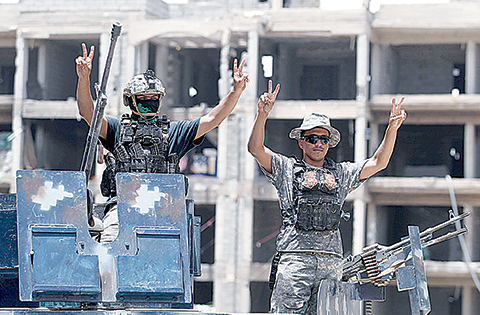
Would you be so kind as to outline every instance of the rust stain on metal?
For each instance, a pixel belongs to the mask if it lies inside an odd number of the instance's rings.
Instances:
[[[137,202],[136,203],[136,199],[138,196],[137,190],[140,188],[140,180],[135,176],[130,175],[129,178],[130,178],[130,182],[126,183],[124,180],[123,183],[119,183],[119,185],[121,185],[125,187],[126,188],[122,191],[124,192],[123,194],[126,201],[128,201],[128,202],[130,206],[134,206]]]
[[[77,225],[86,221],[86,209],[87,207],[86,200],[78,200],[77,198],[75,206],[65,205],[63,212],[61,214],[62,218],[65,223],[68,223]]]
[[[22,178],[22,189],[27,193],[29,202],[30,201],[32,201],[32,197],[36,195],[41,197],[45,196],[45,191],[44,180],[42,176],[41,177],[40,172],[34,171],[34,175],[33,177],[25,176]]]
[[[183,212],[183,208],[185,205],[184,200],[181,198],[176,197],[171,195],[171,194],[166,193],[165,198],[162,198],[162,207],[159,211],[160,215],[163,216],[168,216],[173,220],[171,221],[176,222],[180,220],[182,216],[181,216]]]

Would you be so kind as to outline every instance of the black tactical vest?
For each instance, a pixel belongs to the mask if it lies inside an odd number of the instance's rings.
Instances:
[[[177,154],[172,154],[168,155],[168,130],[170,126],[170,121],[166,115],[160,119],[152,123],[145,123],[132,120],[128,114],[124,114],[121,119],[120,136],[113,152],[105,157],[107,166],[103,174],[101,186],[102,195],[106,197],[116,196],[115,174],[119,172],[142,173],[179,173],[179,160]]]
[[[338,180],[335,168],[314,168],[306,166],[305,163],[299,161],[294,164],[294,175],[293,190],[297,216],[296,227],[303,230],[314,230],[318,231],[327,230],[333,230],[339,227],[341,215],[341,204],[339,196]]]

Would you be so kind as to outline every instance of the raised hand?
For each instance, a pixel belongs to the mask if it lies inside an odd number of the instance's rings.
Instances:
[[[245,63],[245,58],[241,63],[239,67],[237,67],[237,60],[235,57],[234,61],[233,72],[234,86],[234,90],[238,90],[243,91],[246,87],[246,86],[249,81],[248,74],[244,74],[243,71],[243,67]]]
[[[76,63],[76,67],[77,75],[80,77],[84,78],[88,78],[90,74],[92,67],[92,63],[94,55],[94,46],[92,45],[90,49],[90,53],[87,54],[87,50],[86,45],[85,43],[82,43],[82,48],[83,54],[82,56],[78,56],[75,61]]]
[[[402,97],[398,103],[397,103],[395,98],[392,98],[392,108],[390,114],[389,125],[397,129],[400,127],[407,116],[406,112],[403,108],[402,110],[402,105],[404,101],[405,97]]]
[[[273,84],[272,80],[269,80],[268,85],[268,90],[260,96],[258,103],[258,110],[259,112],[263,112],[267,114],[271,111],[274,105],[275,101],[280,89],[280,84],[277,84],[275,89],[272,93],[273,85]]]

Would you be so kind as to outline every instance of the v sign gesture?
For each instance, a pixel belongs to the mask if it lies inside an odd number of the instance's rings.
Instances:
[[[404,100],[403,96],[397,104],[395,97],[392,100],[392,107],[389,119],[389,123],[383,140],[372,157],[368,159],[363,168],[360,177],[361,180],[365,179],[373,175],[387,167],[391,157],[397,137],[397,132],[403,122],[406,118],[406,112],[402,107]]]
[[[239,67],[237,65],[237,59],[234,60],[233,70],[234,90],[236,90],[243,91],[246,87],[246,86],[249,81],[248,74],[243,73],[243,68],[246,60],[244,59],[241,63]]]
[[[88,78],[90,74],[92,67],[92,63],[94,55],[94,46],[92,45],[90,49],[90,53],[87,54],[87,50],[86,45],[85,43],[82,43],[82,47],[83,55],[76,58],[75,63],[76,61],[76,67],[77,75],[80,77],[84,78]]]
[[[389,126],[393,128],[398,129],[406,118],[406,112],[403,108],[402,110],[402,105],[405,99],[403,96],[398,103],[397,103],[395,98],[392,98],[392,108],[390,113]]]
[[[273,90],[273,84],[272,80],[269,80],[268,85],[268,90],[260,96],[258,103],[258,110],[248,144],[248,150],[263,168],[270,173],[272,172],[272,164],[271,160],[272,152],[264,145],[265,137],[265,126],[268,115],[274,105],[275,101],[280,89],[280,84],[276,84],[275,90]]]
[[[258,104],[258,110],[259,112],[263,112],[267,114],[271,111],[274,105],[275,101],[280,89],[280,84],[277,84],[275,89],[272,93],[273,84],[272,80],[269,80],[268,85],[268,91],[262,94],[259,99]]]

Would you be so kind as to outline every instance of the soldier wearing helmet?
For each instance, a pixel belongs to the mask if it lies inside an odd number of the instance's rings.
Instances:
[[[156,119],[157,119],[161,105],[162,100],[166,93],[164,86],[160,79],[156,77],[152,70],[147,70],[145,73],[134,76],[131,80],[126,83],[123,94],[124,105],[131,109],[133,118],[138,121],[146,121],[151,122]]]
[[[100,131],[100,139],[103,145],[109,152],[106,156],[107,166],[102,179],[101,191],[104,196],[108,197],[106,212],[103,222],[104,229],[100,236],[99,242],[112,242],[118,234],[118,216],[116,210],[115,172],[175,173],[179,171],[178,164],[179,159],[193,148],[201,144],[206,133],[219,125],[234,109],[248,81],[248,75],[243,73],[244,59],[238,67],[235,58],[233,69],[234,83],[232,91],[217,105],[208,113],[196,119],[171,122],[167,116],[159,114],[161,103],[166,93],[165,88],[160,79],[156,77],[152,70],[148,70],[141,74],[136,75],[126,84],[123,95],[124,105],[131,109],[131,114],[123,114],[120,119],[104,115]],[[82,44],[83,54],[75,59],[78,78],[77,91],[77,105],[81,116],[90,124],[94,114],[94,103],[90,91],[90,75],[94,53],[94,46],[87,52],[86,44]]]

